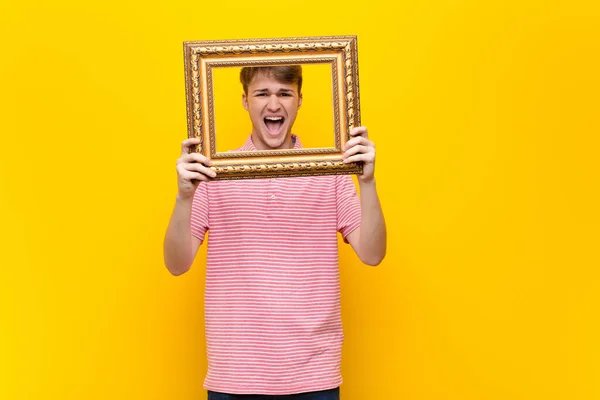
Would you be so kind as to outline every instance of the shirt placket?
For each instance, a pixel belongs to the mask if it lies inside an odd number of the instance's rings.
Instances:
[[[275,178],[269,178],[267,186],[268,186],[267,195],[268,211],[268,215],[270,219],[273,217],[274,213],[279,207],[280,202],[278,190],[277,179]]]

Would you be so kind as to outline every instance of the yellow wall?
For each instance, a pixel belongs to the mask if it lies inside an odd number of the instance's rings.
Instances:
[[[332,73],[330,64],[303,64],[302,69],[303,80],[302,89],[302,100],[292,132],[300,136],[303,147],[308,148],[326,148],[335,147],[332,86]],[[246,141],[252,129],[252,125],[247,112],[242,105],[243,88],[240,82],[240,68],[213,68],[214,108],[215,131],[217,152],[224,152],[237,149]]]
[[[346,339],[343,360],[344,400],[399,399],[421,400],[446,399],[600,399],[599,254],[598,174],[600,13],[596,2],[543,0],[469,1],[402,1],[393,6],[378,2],[302,2],[269,4],[258,2],[136,2],[109,0],[95,3],[5,1],[0,4],[0,246],[0,399],[203,399],[202,379],[205,371],[202,312],[203,252],[188,275],[172,278],[162,264],[162,238],[177,190],[174,163],[186,131],[182,46],[183,40],[318,35],[358,34],[362,118],[378,148],[377,178],[389,228],[389,253],[380,268],[362,267],[347,245],[340,251]]]

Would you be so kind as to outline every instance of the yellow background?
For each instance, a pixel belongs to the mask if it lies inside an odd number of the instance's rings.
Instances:
[[[331,64],[302,64],[302,71],[303,79],[302,90],[303,101],[299,111],[292,132],[299,136],[303,147],[308,148],[323,148],[334,147],[334,127]],[[248,113],[243,107],[242,100],[243,88],[240,82],[240,68],[213,68],[213,96],[215,127],[216,145],[218,152],[226,152],[230,150],[235,150],[243,145],[252,131],[252,125]]]
[[[3,1],[0,5],[0,221],[2,228],[0,263],[0,399],[204,399],[205,358],[202,301],[204,249],[188,274],[172,278],[162,264],[162,239],[176,194],[175,161],[186,132],[182,41],[187,40],[358,34],[362,118],[378,148],[377,180],[389,230],[389,250],[385,262],[375,269],[360,264],[347,245],[340,249],[345,333],[342,395],[345,400],[398,399],[422,400],[445,399],[600,399],[599,253],[598,175],[600,12],[596,2],[539,0],[475,1],[326,2],[314,1],[270,4],[257,2],[138,2],[109,0],[102,2],[55,2]]]

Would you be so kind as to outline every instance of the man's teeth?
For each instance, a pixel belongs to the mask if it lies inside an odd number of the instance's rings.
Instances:
[[[282,121],[283,119],[283,117],[267,117],[264,119],[271,121]]]

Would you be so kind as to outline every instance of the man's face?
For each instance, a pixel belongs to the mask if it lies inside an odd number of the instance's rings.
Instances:
[[[296,118],[298,110],[302,102],[302,95],[297,92],[297,84],[284,83],[262,73],[258,73],[248,87],[248,94],[243,94],[243,106],[249,113],[253,125],[252,136],[253,142],[257,150],[284,149],[293,147],[291,139],[291,130]]]

